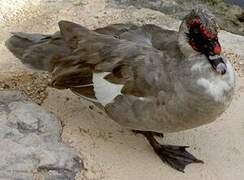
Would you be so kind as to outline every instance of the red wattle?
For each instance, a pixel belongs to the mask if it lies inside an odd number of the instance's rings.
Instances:
[[[220,55],[221,51],[221,47],[217,45],[217,46],[214,47],[214,52],[216,55]]]

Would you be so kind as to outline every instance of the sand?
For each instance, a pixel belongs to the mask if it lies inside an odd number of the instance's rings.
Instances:
[[[215,122],[198,128],[178,133],[166,134],[165,139],[158,139],[164,143],[190,146],[190,151],[205,162],[203,165],[199,164],[190,165],[186,169],[186,173],[181,173],[174,170],[162,163],[154,153],[149,145],[141,135],[135,135],[130,131],[120,126],[106,116],[102,111],[85,100],[81,100],[76,96],[67,90],[63,91],[50,88],[44,88],[42,92],[46,95],[39,98],[35,95],[31,98],[35,101],[39,99],[42,106],[52,112],[61,120],[63,127],[62,137],[64,142],[73,147],[85,161],[85,169],[77,176],[76,180],[98,180],[102,179],[109,180],[147,180],[151,179],[156,180],[193,180],[197,179],[202,180],[226,180],[233,179],[238,180],[243,179],[244,173],[244,125],[243,121],[244,115],[244,66],[244,37],[239,36],[223,31],[219,35],[226,56],[231,59],[237,72],[238,84],[237,82],[236,94],[230,108]],[[15,0],[9,1],[0,0],[1,9],[0,14],[7,14],[0,21],[1,34],[0,35],[0,61],[1,83],[16,82],[14,87],[25,90],[30,86],[31,90],[36,88],[27,83],[23,85],[18,78],[21,78],[22,82],[26,81],[41,82],[35,80],[47,75],[37,74],[33,81],[27,74],[33,74],[33,71],[25,67],[13,56],[8,51],[4,46],[4,40],[8,38],[10,31],[44,32],[51,33],[58,29],[57,22],[62,19],[74,21],[84,25],[90,28],[100,27],[110,23],[114,23],[131,21],[139,24],[144,23],[153,23],[165,28],[174,29],[178,28],[180,21],[172,19],[172,18],[159,12],[148,9],[135,9],[133,6],[126,9],[120,9],[113,6],[107,6],[105,0],[72,0],[68,1],[56,0],[46,0],[42,1],[38,0],[29,1],[25,0],[18,0],[18,5]],[[48,81],[48,78],[43,78],[43,82]],[[22,84],[22,87],[17,84],[17,82]],[[11,8],[8,6],[12,3]],[[9,7],[4,9],[4,6]]]

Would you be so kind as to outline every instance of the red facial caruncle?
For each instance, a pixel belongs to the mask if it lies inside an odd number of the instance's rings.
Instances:
[[[207,29],[203,26],[205,25],[202,25],[202,21],[198,18],[194,19],[193,20],[189,22],[188,26],[196,26],[200,27],[200,31],[203,36],[208,39],[211,39],[212,37],[212,33],[206,30]]]
[[[212,34],[208,31],[207,31],[203,25],[200,25],[200,30],[202,34],[203,34],[205,38],[210,39],[212,39]]]
[[[192,47],[194,50],[201,51],[201,52],[204,51],[208,50],[210,53],[211,54],[220,55],[221,51],[221,47],[218,41],[218,39],[216,35],[214,35],[208,30],[207,29],[200,18],[196,18],[189,21],[188,21],[187,25],[190,31],[189,36],[192,38],[189,38],[189,43]],[[207,46],[207,50],[206,48]]]

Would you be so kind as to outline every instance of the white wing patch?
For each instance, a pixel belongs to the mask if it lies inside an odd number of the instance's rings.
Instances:
[[[123,87],[123,85],[115,84],[111,83],[104,79],[105,76],[111,73],[109,72],[104,72],[100,73],[93,73],[93,83],[95,95],[98,101],[99,102],[104,106],[109,103],[113,102],[113,101],[115,97],[121,94],[121,91]]]

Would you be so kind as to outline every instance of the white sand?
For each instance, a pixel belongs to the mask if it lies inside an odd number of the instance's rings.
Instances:
[[[216,122],[202,127],[187,131],[173,134],[166,134],[166,138],[160,141],[171,144],[190,145],[189,151],[206,162],[202,165],[196,164],[188,166],[185,174],[180,173],[170,168],[159,160],[143,137],[139,135],[136,136],[128,130],[121,127],[111,120],[97,108],[91,109],[89,107],[90,103],[84,100],[80,100],[74,95],[68,91],[64,91],[49,89],[49,94],[43,105],[47,109],[55,113],[62,122],[64,127],[62,137],[64,142],[69,144],[76,149],[85,160],[87,170],[82,172],[77,178],[79,180],[98,180],[102,179],[109,180],[147,180],[151,179],[156,180],[193,180],[197,179],[202,180],[228,180],[232,179],[239,180],[243,179],[244,175],[244,113],[243,109],[244,105],[244,82],[240,77],[236,91],[236,95],[228,111],[219,118]],[[0,39],[3,42],[8,36],[9,31],[53,32],[57,29],[57,22],[62,19],[71,20],[82,24],[90,28],[100,27],[110,23],[123,22],[130,21],[140,23],[152,23],[173,29],[177,29],[180,22],[172,19],[161,13],[146,9],[137,10],[132,7],[125,10],[105,7],[105,0],[64,1],[58,0],[31,1],[32,3],[25,5],[21,2],[30,2],[30,1],[18,0],[22,8],[15,6],[9,7],[5,9],[1,6],[0,13],[8,14],[13,11],[20,12],[15,16],[7,16],[1,20],[0,25],[1,30]],[[230,58],[235,58],[238,60],[244,60],[244,37],[230,34],[231,33],[221,32],[221,42],[223,42],[224,49]],[[6,49],[3,45],[0,48],[0,72],[29,70],[23,67]],[[0,0],[0,5],[8,4],[3,0]],[[237,66],[239,62],[235,62],[237,68],[241,69],[241,65]],[[7,2],[18,2],[11,0]]]

